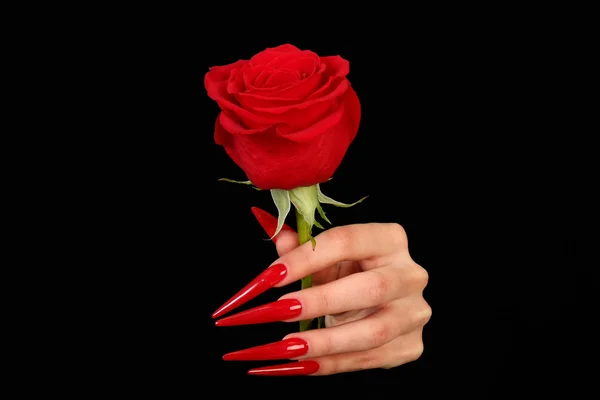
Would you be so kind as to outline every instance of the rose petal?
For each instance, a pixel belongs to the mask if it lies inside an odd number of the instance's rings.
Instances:
[[[206,89],[209,97],[214,100],[228,99],[232,99],[232,97],[227,91],[228,80],[233,70],[241,68],[249,62],[245,60],[240,60],[234,63],[222,66],[217,66],[211,67],[205,75],[204,80],[205,89]]]
[[[234,116],[229,114],[231,113],[226,111],[220,113],[218,117],[222,127],[226,130],[231,133],[238,134],[252,134],[260,132],[265,130],[268,126],[259,128],[249,129],[244,126],[239,119]]]
[[[319,59],[315,54],[315,57],[306,57],[300,58],[287,62],[278,68],[285,69],[292,69],[299,72],[299,76],[304,78],[313,75],[318,69],[321,64]]]
[[[271,51],[280,52],[297,52],[301,50],[295,46],[291,44],[283,44],[271,48],[267,48]]]
[[[328,75],[334,77],[346,77],[349,73],[349,62],[346,60],[339,56],[328,56],[326,57],[321,57],[321,62],[327,65]]]
[[[243,78],[244,72],[250,64],[246,64],[241,68],[232,70],[231,74],[228,80],[227,89],[227,93],[234,94],[246,91],[246,86]]]
[[[251,82],[248,86],[250,88],[262,88],[264,84],[264,83],[268,78],[274,71],[272,68],[265,66],[261,66],[256,68],[260,68],[260,72]]]
[[[265,65],[272,60],[277,57],[285,53],[292,53],[301,52],[301,50],[296,47],[292,45],[287,44],[271,48],[267,48],[261,52],[255,55],[250,59],[250,63],[255,66],[260,65]]]
[[[231,146],[233,142],[231,134],[230,134],[222,128],[220,121],[220,113],[219,116],[216,118],[215,125],[214,139],[216,144],[219,145],[224,146],[226,149]]]
[[[285,123],[279,124],[276,130],[279,135],[297,142],[306,142],[314,139],[325,132],[337,123],[341,117],[344,111],[343,105],[336,101],[329,103],[319,103],[307,109],[299,110],[293,110],[285,114]]]
[[[262,66],[253,66],[249,64],[247,66],[241,73],[245,88],[248,89],[252,88],[256,79],[262,74],[265,73],[265,69],[268,69],[268,67]]]
[[[262,87],[272,74],[276,74],[277,70],[262,65],[258,66],[249,66],[242,71],[245,90],[237,93],[248,92],[258,92],[265,93],[269,91],[276,91],[294,84],[298,80],[296,79],[288,83],[284,83],[271,87],[262,88]]]
[[[326,114],[323,119],[312,124],[301,130],[293,132],[286,131],[287,126],[281,125],[277,126],[277,133],[285,137],[290,140],[301,143],[313,140],[320,134],[329,130],[338,123],[339,119],[346,118],[348,128],[349,138],[353,140],[357,132],[361,117],[361,107],[358,97],[350,84],[345,94],[339,99],[339,103],[336,110],[332,113]]]
[[[326,64],[320,64],[316,72],[316,73],[291,86],[282,88],[272,92],[272,95],[281,98],[292,98],[300,100],[304,100],[313,93],[320,88],[324,81],[322,73],[326,70]]]
[[[258,108],[278,107],[296,104],[298,104],[299,100],[294,99],[276,98],[278,97],[265,96],[253,93],[238,93],[236,97],[239,103],[246,109],[251,110]]]
[[[285,68],[298,70],[307,74],[311,74],[315,72],[317,67],[321,64],[319,56],[311,51],[303,51],[295,53],[284,53],[268,62],[267,66],[274,68]]]
[[[274,71],[266,80],[261,87],[279,87],[284,84],[295,84],[301,80],[299,72],[294,70],[286,69],[281,68],[281,69]]]
[[[253,88],[246,91],[246,93],[251,94],[257,93],[263,96],[271,96],[286,99],[295,99],[299,101],[303,100],[321,86],[322,78],[321,73],[325,70],[326,66],[322,63],[316,73],[311,76],[299,81],[292,85],[283,85],[278,88],[257,89]]]
[[[227,132],[221,125],[218,119],[215,125],[215,140],[218,144],[223,145],[227,153],[238,166],[245,172],[247,177],[258,187],[266,190],[275,188],[288,190],[303,186],[308,186],[327,181],[333,174],[341,162],[349,146],[356,136],[360,119],[360,104],[351,86],[340,99],[342,105],[337,112],[341,115],[335,124],[318,126],[318,133],[311,133],[317,140],[297,141],[290,140],[288,136],[282,137],[277,134],[275,129],[270,128],[257,135],[238,135]],[[328,131],[322,131],[326,126]]]
[[[261,129],[276,124],[278,120],[267,115],[255,113],[247,110],[234,103],[227,101],[218,101],[221,110],[230,112],[238,118],[241,124],[249,130]]]
[[[333,80],[327,88],[327,90],[323,96],[312,99],[310,95],[308,101],[304,101],[296,105],[266,108],[256,108],[252,111],[262,114],[282,114],[294,109],[303,109],[308,108],[317,103],[330,101],[340,96],[345,92],[349,85],[347,80],[343,79],[344,80]]]
[[[210,98],[216,101],[222,111],[228,111],[234,114],[245,127],[250,130],[255,129],[260,129],[272,125],[278,120],[246,110],[240,106],[236,97],[227,91],[228,81],[229,74],[238,67],[242,67],[248,62],[241,60],[237,62],[226,66],[212,67],[206,75],[204,81],[207,92]]]

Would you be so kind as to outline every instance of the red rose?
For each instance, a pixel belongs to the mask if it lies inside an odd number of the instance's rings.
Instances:
[[[290,190],[299,187],[310,186],[327,181],[339,166],[350,144],[357,134],[361,113],[359,100],[346,77],[349,72],[349,63],[339,56],[321,57],[310,51],[302,51],[291,45],[287,44],[273,48],[269,48],[247,60],[241,60],[229,65],[212,67],[206,75],[204,81],[209,97],[216,101],[222,110],[215,123],[215,142],[223,146],[230,157],[246,174],[249,179],[257,188]]]

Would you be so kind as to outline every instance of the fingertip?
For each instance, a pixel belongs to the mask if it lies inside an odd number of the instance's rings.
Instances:
[[[299,246],[299,241],[296,233],[292,231],[287,230],[283,230],[277,235],[276,239],[275,244],[278,254],[280,257],[284,255],[295,248]]]
[[[272,215],[266,211],[261,209],[257,207],[251,207],[251,210],[256,219],[267,234],[271,238],[275,233],[277,229],[278,223],[278,218]],[[284,224],[279,234],[273,238],[273,241],[277,241],[279,239],[280,233],[286,231],[290,231],[294,232],[294,230],[286,224]]]

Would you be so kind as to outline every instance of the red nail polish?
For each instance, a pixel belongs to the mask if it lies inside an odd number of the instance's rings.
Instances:
[[[262,209],[256,207],[252,207],[252,211],[259,223],[268,235],[271,238],[276,231],[278,219]],[[294,232],[294,230],[286,224],[284,224],[281,230],[288,230]],[[272,240],[276,243],[277,236]]]
[[[279,365],[262,367],[249,370],[248,375],[271,376],[283,376],[306,375],[313,374],[319,370],[319,364],[315,361],[308,360]]]
[[[254,324],[282,321],[293,318],[300,315],[302,310],[301,303],[295,299],[284,299],[250,309],[216,321],[216,326],[230,326]]]
[[[214,312],[212,316],[213,318],[217,318],[238,307],[269,289],[284,279],[287,273],[287,268],[282,264],[275,264],[264,271]]]
[[[254,347],[226,354],[223,356],[223,360],[228,361],[268,360],[287,359],[295,358],[303,355],[308,352],[308,345],[306,341],[298,338],[289,338],[281,341]]]

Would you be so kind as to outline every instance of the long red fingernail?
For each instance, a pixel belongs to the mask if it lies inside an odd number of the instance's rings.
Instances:
[[[284,299],[250,309],[219,320],[214,323],[218,326],[229,326],[255,324],[282,321],[293,318],[301,314],[302,308],[301,303],[295,299]]]
[[[308,360],[279,365],[262,367],[249,370],[248,375],[271,376],[283,376],[306,375],[313,374],[319,370],[319,364],[315,361]]]
[[[228,361],[268,360],[287,359],[295,358],[303,355],[308,352],[308,346],[307,342],[299,338],[291,338],[276,342],[267,344],[229,353],[223,356],[223,360]]]
[[[225,303],[214,312],[212,316],[213,318],[217,318],[247,302],[269,289],[284,279],[287,273],[287,268],[282,264],[275,264],[264,271]]]
[[[265,211],[261,209],[256,207],[252,207],[252,211],[259,223],[268,235],[271,237],[275,234],[278,222],[277,218]],[[286,224],[284,224],[281,230],[288,230],[294,232],[294,230]],[[277,236],[273,240],[275,243],[278,237]]]

